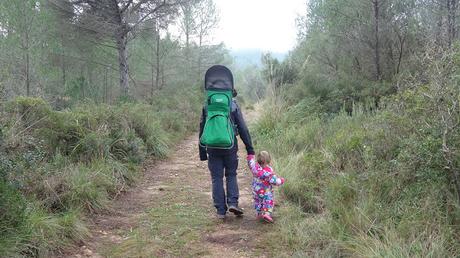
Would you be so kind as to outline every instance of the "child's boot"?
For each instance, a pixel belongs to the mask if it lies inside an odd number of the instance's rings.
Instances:
[[[265,222],[269,223],[273,223],[273,219],[269,213],[264,213],[262,217]]]

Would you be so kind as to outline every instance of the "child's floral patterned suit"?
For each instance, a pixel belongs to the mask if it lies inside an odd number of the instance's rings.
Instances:
[[[278,186],[284,184],[284,178],[279,177],[275,175],[273,170],[271,166],[261,167],[255,160],[254,155],[248,155],[247,159],[248,163],[253,175],[252,189],[254,200],[254,207],[256,210],[258,216],[265,214],[271,215],[273,211],[274,203],[274,197],[272,187],[273,184]]]

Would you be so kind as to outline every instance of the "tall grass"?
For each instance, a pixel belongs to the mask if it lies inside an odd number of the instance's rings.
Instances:
[[[169,106],[165,105],[158,107],[140,103],[122,103],[116,106],[86,104],[62,111],[56,111],[43,99],[21,97],[0,105],[0,256],[33,256],[44,257],[61,250],[88,236],[88,231],[83,220],[85,214],[97,212],[108,208],[109,201],[135,183],[140,176],[139,166],[147,157],[162,158],[167,156],[170,148],[192,130],[196,118],[197,100],[177,99]]]
[[[439,257],[458,256],[460,252],[458,218],[460,209],[446,170],[446,162],[442,151],[442,126],[437,121],[433,103],[419,100],[421,95],[430,93],[422,90],[405,93],[403,100],[398,96],[386,100],[385,108],[378,111],[372,111],[364,106],[355,105],[353,114],[342,112],[333,116],[321,113],[321,108],[314,99],[305,99],[292,106],[281,100],[269,100],[263,105],[266,109],[252,129],[255,135],[255,141],[259,149],[266,149],[273,153],[275,168],[279,174],[287,178],[287,182],[281,189],[282,196],[289,202],[279,209],[277,227],[280,231],[281,246],[289,246],[294,256],[406,257]],[[460,146],[456,140],[460,134],[453,132],[449,141],[453,150]],[[401,110],[401,103],[406,106]]]

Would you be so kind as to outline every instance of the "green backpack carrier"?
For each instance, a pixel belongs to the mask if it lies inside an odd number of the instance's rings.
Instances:
[[[202,134],[200,138],[200,144],[208,148],[223,149],[232,149],[235,143],[235,131],[234,124],[231,118],[232,101],[233,93],[233,77],[229,69],[223,66],[217,65],[212,67],[206,72],[205,79],[206,101],[205,106],[206,118]]]

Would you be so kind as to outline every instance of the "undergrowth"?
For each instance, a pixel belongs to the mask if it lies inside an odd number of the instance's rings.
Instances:
[[[449,112],[449,108],[455,105],[458,94],[447,90],[442,91],[433,86],[422,86],[410,89],[383,100],[379,111],[359,104],[353,107],[353,113],[343,112],[333,115],[320,112],[321,108],[316,99],[305,98],[292,106],[280,98],[267,100],[263,105],[266,109],[252,129],[258,149],[265,149],[273,153],[275,170],[288,180],[281,189],[282,197],[288,202],[277,210],[277,229],[281,233],[276,235],[284,249],[278,251],[280,255],[291,249],[288,256],[307,257],[455,257],[460,254],[459,223],[460,211],[452,171],[457,170],[460,145],[460,130],[457,122],[460,118],[459,113]]]
[[[84,215],[107,209],[110,201],[136,182],[140,177],[139,165],[149,156],[159,159],[167,156],[170,148],[193,129],[196,118],[196,100],[170,100],[168,106],[157,103],[160,107],[139,103],[126,103],[115,106],[88,104],[80,105],[69,110],[55,111],[44,99],[20,97],[14,100],[0,104],[0,256],[24,256],[45,257],[52,253],[56,253],[88,236],[88,230],[85,225]]]

